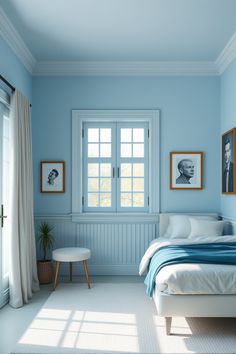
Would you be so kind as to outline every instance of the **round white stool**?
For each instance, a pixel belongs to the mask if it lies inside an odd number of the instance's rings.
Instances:
[[[88,274],[87,265],[86,260],[90,258],[91,254],[90,250],[86,248],[73,247],[70,247],[66,248],[60,248],[52,251],[52,257],[56,262],[56,270],[54,282],[54,291],[55,289],[57,284],[58,276],[60,265],[61,262],[69,262],[70,272],[70,279],[72,282],[72,262],[82,261],[83,263],[83,267],[88,285],[88,288],[90,288],[90,282]]]

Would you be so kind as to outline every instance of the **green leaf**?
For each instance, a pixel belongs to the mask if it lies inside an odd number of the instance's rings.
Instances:
[[[40,248],[43,252],[44,256],[44,261],[46,258],[46,254],[53,246],[54,242],[54,238],[51,232],[53,229],[53,227],[47,223],[45,222],[44,222],[40,224],[39,229],[39,235],[38,240]]]

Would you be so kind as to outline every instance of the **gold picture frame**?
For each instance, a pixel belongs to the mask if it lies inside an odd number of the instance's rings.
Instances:
[[[221,144],[222,148],[221,147],[222,155],[222,160],[221,167],[222,165],[221,174],[221,178],[222,194],[236,194],[236,128],[232,128],[224,133],[222,136]]]
[[[170,190],[203,190],[203,177],[202,179],[203,171],[203,152],[170,152]]]
[[[41,161],[40,164],[40,192],[43,193],[64,193],[65,191],[65,162],[63,161]]]

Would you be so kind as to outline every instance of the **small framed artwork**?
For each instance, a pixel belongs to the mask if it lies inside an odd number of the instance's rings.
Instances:
[[[202,190],[202,174],[203,156],[203,152],[170,152],[170,190]]]
[[[64,193],[65,189],[65,165],[64,161],[41,161],[40,164],[40,192],[43,193]]]
[[[222,177],[222,193],[225,194],[236,194],[236,128],[234,128],[222,134],[222,173],[221,171]]]

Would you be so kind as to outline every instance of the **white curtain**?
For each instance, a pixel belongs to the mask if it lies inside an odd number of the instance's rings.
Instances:
[[[9,278],[10,298],[10,305],[15,308],[20,307],[30,299],[35,291],[39,290],[36,261],[36,254],[33,209],[33,182],[32,159],[32,149],[31,132],[30,111],[29,102],[19,91],[15,90],[13,94],[11,103],[10,124],[11,168],[10,169],[10,188],[11,192],[10,201],[10,270]]]

